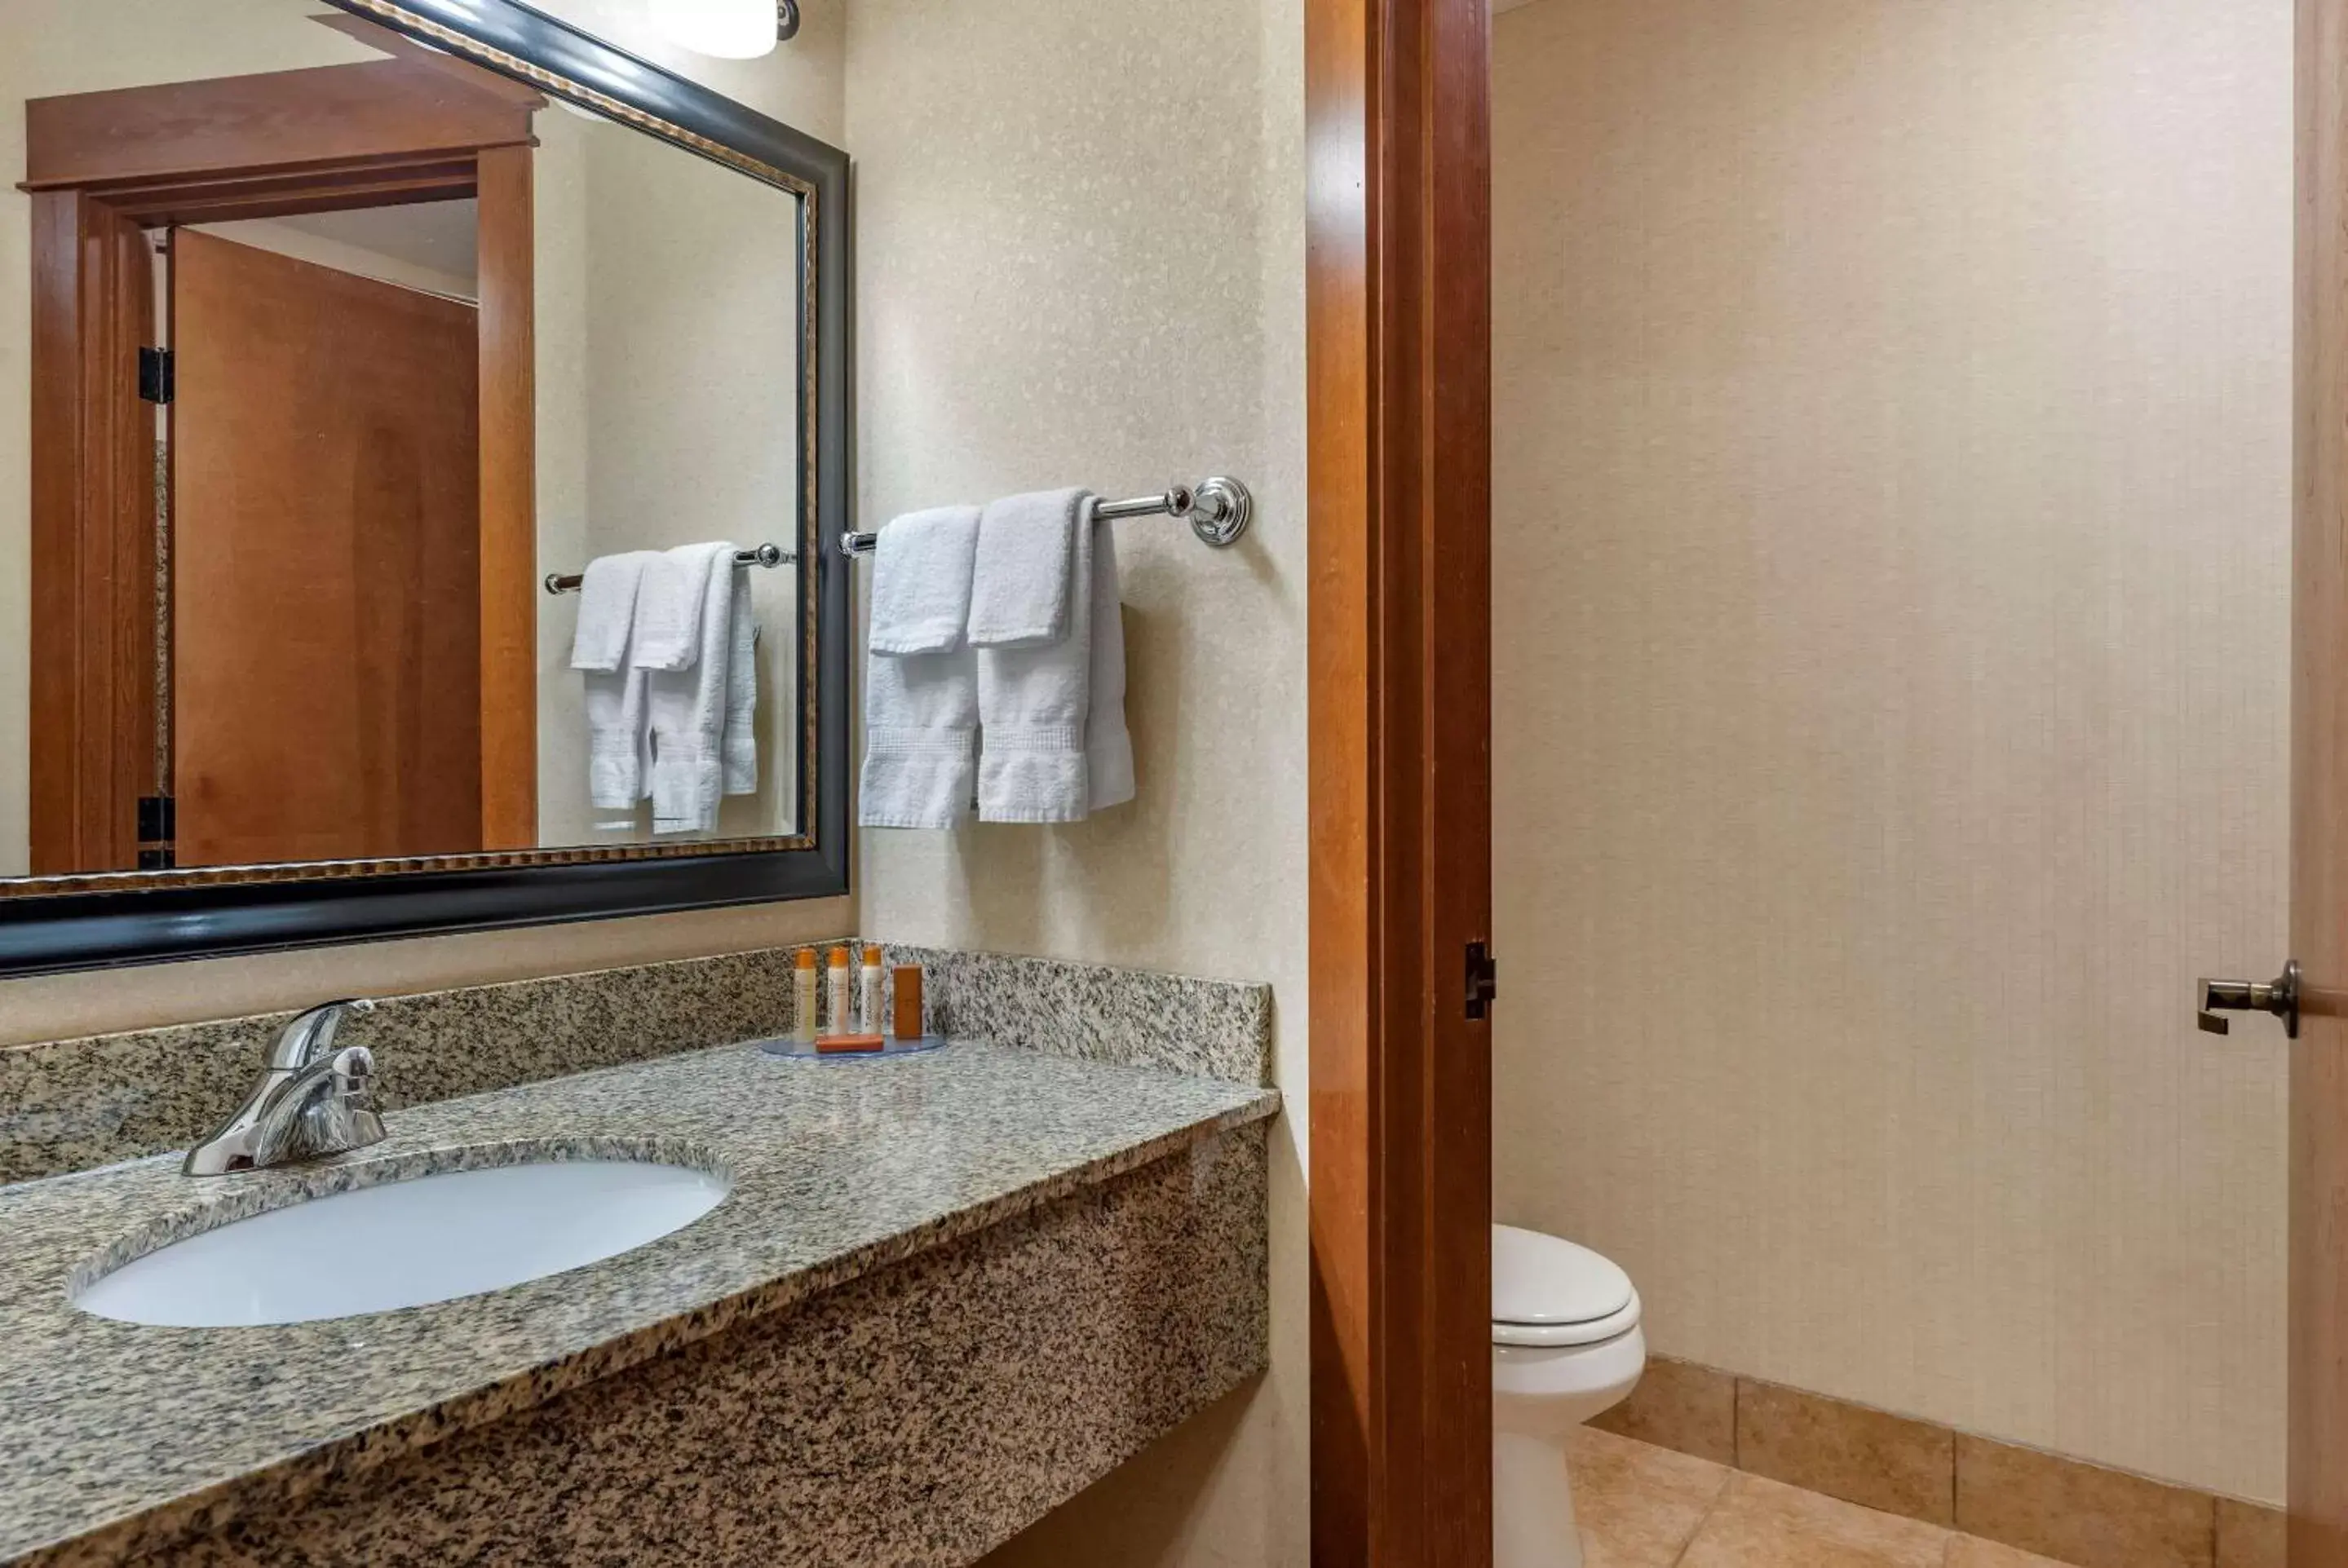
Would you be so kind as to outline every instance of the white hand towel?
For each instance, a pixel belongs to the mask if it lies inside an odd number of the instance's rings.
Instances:
[[[1024,648],[983,647],[976,651],[982,746],[978,774],[978,809],[981,821],[1042,824],[1080,821],[1089,813],[1091,799],[1086,747],[1093,659],[1095,498],[1086,494],[1079,502],[1079,518],[1066,570],[1073,582],[1066,635],[1050,645]],[[982,527],[981,570],[994,538]]]
[[[860,778],[859,822],[868,827],[948,830],[969,815],[974,794],[979,708],[975,660],[966,645],[947,651],[907,654],[887,651],[872,640],[880,630],[877,619],[868,632],[869,659],[863,700],[866,753]],[[978,509],[963,507],[960,519],[924,529],[923,551],[950,549],[956,526],[965,527],[975,549]],[[883,529],[876,557],[889,551],[889,538],[911,518],[891,522]]]
[[[971,612],[973,567],[980,525],[978,507],[951,507],[914,513],[895,519],[880,531],[873,558],[869,650],[878,654],[908,655],[951,652],[963,646]]]
[[[583,574],[572,665],[582,673],[589,749],[589,793],[592,804],[598,809],[631,811],[645,792],[648,735],[645,727],[646,675],[629,662],[630,643],[641,583],[648,566],[658,558],[654,552],[631,552],[591,560]]]
[[[1096,812],[1131,801],[1137,793],[1132,743],[1126,719],[1126,657],[1115,534],[1111,523],[1094,518],[1090,527],[1093,543],[1090,581],[1090,683],[1086,735],[1088,807]]]
[[[685,670],[650,670],[647,700],[653,743],[652,793],[655,835],[713,832],[724,785],[723,743],[728,703],[736,550],[729,542],[683,547],[666,553],[666,560],[680,571],[697,571],[703,583],[693,661]],[[644,593],[651,592],[655,573],[648,570]]]
[[[654,671],[681,671],[692,668],[704,646],[705,597],[710,579],[704,546],[688,546],[661,553],[648,564],[638,596],[631,658],[634,667]]]
[[[1090,494],[1078,488],[1011,497],[988,504],[981,516],[973,571],[967,641],[975,648],[1016,649],[1052,646],[1070,639],[1071,624],[1085,599],[1085,578],[1072,564],[1089,528]]]
[[[759,769],[755,725],[757,683],[757,653],[758,628],[747,569],[736,566],[731,588],[732,607],[723,739],[723,793],[728,796],[750,794],[757,791]]]

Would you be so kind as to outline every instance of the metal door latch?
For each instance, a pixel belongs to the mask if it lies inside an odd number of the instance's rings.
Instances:
[[[2300,1020],[2301,966],[2292,959],[2275,981],[2269,983],[2203,979],[2199,983],[2199,1027],[2205,1031],[2224,1036],[2230,1032],[2230,1020],[2221,1015],[2230,1011],[2263,1011],[2283,1020],[2288,1039],[2298,1039]]]
[[[1466,951],[1466,1017],[1471,1020],[1487,1019],[1490,1005],[1498,996],[1497,962],[1486,941],[1476,941],[1468,944]]]

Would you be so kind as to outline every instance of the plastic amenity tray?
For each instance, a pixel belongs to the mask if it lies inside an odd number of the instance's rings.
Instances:
[[[904,1040],[890,1036],[880,1050],[819,1052],[816,1042],[785,1038],[775,1038],[755,1041],[756,1049],[765,1055],[791,1060],[831,1064],[864,1062],[933,1051],[952,1043],[946,1036],[926,1035],[917,1040]]]

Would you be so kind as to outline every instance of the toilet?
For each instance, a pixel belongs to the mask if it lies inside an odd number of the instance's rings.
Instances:
[[[1646,1359],[1639,1297],[1626,1272],[1600,1254],[1560,1238],[1505,1225],[1492,1226],[1492,1296],[1495,1568],[1581,1568],[1582,1558],[1566,1469],[1565,1439],[1573,1429],[1622,1401],[1636,1385]]]

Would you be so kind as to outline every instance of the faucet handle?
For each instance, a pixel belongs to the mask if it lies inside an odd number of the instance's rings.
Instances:
[[[268,1067],[271,1071],[295,1071],[331,1053],[338,1029],[347,1017],[374,1011],[375,1002],[362,999],[348,999],[326,1002],[301,1012],[281,1028],[269,1050]]]

